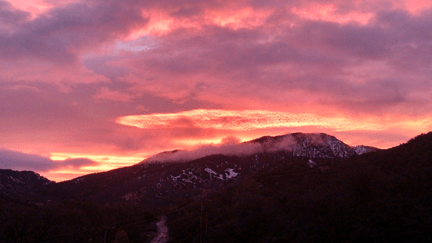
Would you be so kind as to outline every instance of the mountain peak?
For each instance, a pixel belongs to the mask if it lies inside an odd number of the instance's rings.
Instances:
[[[250,141],[248,142],[262,143],[275,142],[279,142],[285,139],[290,138],[294,138],[297,140],[306,140],[313,141],[317,143],[324,143],[330,140],[339,140],[333,136],[323,133],[304,133],[296,132],[298,133],[294,133],[276,136],[264,136]]]
[[[339,140],[335,137],[324,133],[293,133],[280,136],[270,137],[272,136],[265,136],[251,141],[249,142],[258,143],[262,145],[264,151],[273,151],[282,150],[292,152],[293,156],[313,158],[346,158],[377,150],[376,148],[365,146],[352,147]]]
[[[364,146],[352,147],[339,140],[335,137],[324,133],[293,133],[279,136],[265,136],[244,143],[229,145],[214,145],[204,146],[193,151],[175,150],[163,152],[150,157],[142,162],[144,163],[153,162],[184,162],[205,157],[211,155],[215,155],[242,156],[262,153],[282,151],[290,153],[295,157],[320,158],[346,158],[378,150],[375,148]]]

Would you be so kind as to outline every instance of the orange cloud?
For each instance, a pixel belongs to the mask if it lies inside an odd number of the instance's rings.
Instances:
[[[334,135],[352,145],[361,143],[381,147],[394,146],[420,133],[431,130],[430,40],[430,11],[425,11],[432,3],[418,0],[381,2],[370,0],[341,1],[127,1],[11,0],[3,6],[7,17],[0,20],[6,30],[0,38],[0,71],[2,81],[0,87],[1,119],[0,144],[6,148],[45,156],[57,161],[72,158],[89,158],[100,163],[73,171],[63,167],[61,171],[49,171],[50,176],[64,177],[105,170],[135,163],[154,153],[177,148],[186,149],[207,144],[218,144],[227,136],[235,136],[243,141],[266,135],[278,135],[291,132],[324,132]],[[126,116],[139,111],[154,114]],[[190,109],[223,107],[229,110]]]
[[[271,13],[270,11],[256,11],[251,8],[244,8],[237,10],[213,11],[208,11],[206,14],[206,20],[208,23],[215,24],[221,26],[228,26],[233,29],[255,27],[264,24],[265,20]]]
[[[117,123],[130,126],[149,129],[167,127],[182,127],[193,126],[201,128],[210,129],[245,131],[261,129],[314,126],[333,129],[337,131],[362,130],[381,130],[382,126],[371,123],[357,122],[343,118],[324,118],[309,114],[295,114],[291,113],[261,110],[216,110],[198,109],[194,110],[175,113],[163,114],[135,115],[120,117],[116,119]]]
[[[218,9],[204,9],[195,16],[191,17],[179,17],[176,12],[172,13],[169,13],[160,9],[151,11],[147,10],[143,10],[143,16],[150,19],[149,23],[142,28],[131,33],[128,39],[135,39],[141,36],[150,35],[163,35],[169,33],[178,28],[189,28],[200,29],[204,25],[212,25],[224,27],[228,27],[235,30],[241,28],[247,28],[259,26],[264,24],[266,19],[272,14],[272,11],[257,11],[249,7],[245,7],[241,8],[236,8],[232,9],[228,8]]]
[[[243,141],[266,135],[276,135],[288,132],[300,131],[320,131],[332,134],[351,134],[350,136],[358,137],[356,134],[360,132],[372,134],[387,133],[397,135],[403,137],[412,137],[432,128],[432,119],[429,117],[415,117],[391,115],[379,117],[375,116],[360,116],[350,117],[341,115],[337,115],[332,117],[325,117],[314,114],[303,114],[262,110],[217,110],[197,109],[175,113],[160,113],[144,115],[133,115],[120,117],[116,119],[117,123],[144,129],[186,129],[191,127],[201,129],[210,129],[218,131],[207,136],[197,137],[178,137],[172,138],[172,145],[178,146],[175,148],[189,148],[199,146],[205,144],[217,144],[225,137],[230,134],[240,138]],[[393,142],[381,138],[380,140],[371,140],[360,143],[386,148],[397,145]],[[358,145],[359,140],[352,139],[351,145]],[[344,135],[344,140],[350,137]]]

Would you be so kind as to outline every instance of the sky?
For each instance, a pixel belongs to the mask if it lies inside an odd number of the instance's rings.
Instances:
[[[177,149],[191,150],[249,140],[266,135],[278,135],[296,132],[323,132],[334,136],[350,145],[367,145],[383,148],[395,147],[415,136],[432,130],[432,2],[420,0],[269,0],[265,1],[249,0],[145,0],[141,1],[129,0],[0,0],[0,169],[33,170],[52,180],[61,181],[87,174],[135,164],[159,152]]]

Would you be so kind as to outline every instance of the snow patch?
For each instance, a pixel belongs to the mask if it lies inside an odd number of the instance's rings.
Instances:
[[[316,166],[318,165],[311,159],[309,159],[308,161],[308,165],[311,169],[312,168]]]
[[[228,178],[226,179],[230,179],[238,176],[240,174],[233,171],[235,170],[233,169],[227,168],[229,169],[224,170],[229,173],[226,177]]]
[[[212,174],[214,178],[218,178],[219,179],[224,180],[223,176],[222,174],[218,175],[216,172],[209,168],[205,168],[205,171],[209,173],[210,179],[212,178]]]
[[[177,182],[180,177],[181,179],[182,174],[181,174],[177,176],[170,175],[167,177],[168,179],[174,181],[172,182]]]
[[[210,177],[212,174],[217,175],[217,173],[211,169],[209,168],[205,168],[205,171],[209,173]]]
[[[373,152],[377,151],[377,149],[375,148],[362,145],[361,145],[354,147],[354,150],[357,155],[361,155],[366,153]]]
[[[205,168],[205,171],[209,173],[211,179],[213,177],[218,179],[223,180],[234,178],[238,176],[240,174],[236,172],[234,172],[234,167],[233,169],[229,168],[225,169],[225,173],[221,174],[216,173],[216,172],[209,168]]]

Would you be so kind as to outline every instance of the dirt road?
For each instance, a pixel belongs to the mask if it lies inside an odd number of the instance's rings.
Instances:
[[[150,242],[153,243],[166,243],[168,240],[168,229],[165,223],[166,223],[166,217],[164,216],[163,215],[158,223],[156,223],[157,227],[157,236]]]

